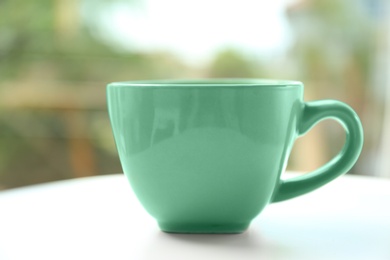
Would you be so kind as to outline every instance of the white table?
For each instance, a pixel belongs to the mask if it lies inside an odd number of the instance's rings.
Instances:
[[[365,260],[390,259],[390,180],[377,179],[373,177],[343,176],[324,187],[307,195],[288,201],[270,205],[252,222],[248,231],[238,235],[185,235],[164,233],[159,230],[156,223],[142,208],[133,194],[124,176],[119,174],[70,180],[0,192],[0,260],[29,259],[45,260],[108,259],[186,259],[284,259],[293,260],[344,259]]]

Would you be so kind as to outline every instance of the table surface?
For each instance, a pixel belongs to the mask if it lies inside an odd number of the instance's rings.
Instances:
[[[309,194],[287,201],[269,205],[253,222],[246,232],[237,235],[205,235],[169,234],[159,231],[156,222],[143,210],[122,174],[104,176],[83,178],[40,185],[0,192],[0,260],[29,259],[73,259],[187,259],[286,259],[290,260],[319,259],[371,259],[390,259],[390,180],[371,177],[344,176]]]

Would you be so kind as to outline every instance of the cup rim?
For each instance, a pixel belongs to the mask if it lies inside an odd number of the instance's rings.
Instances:
[[[298,81],[290,80],[268,79],[242,78],[211,78],[207,79],[173,79],[151,80],[143,80],[129,81],[113,82],[106,85],[109,87],[166,87],[170,88],[175,87],[255,87],[259,86],[264,87],[280,87],[284,88],[289,87],[303,87],[302,83]]]

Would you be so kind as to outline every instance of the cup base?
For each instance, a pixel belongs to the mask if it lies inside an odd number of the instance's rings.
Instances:
[[[168,233],[175,233],[198,234],[238,234],[244,232],[248,228],[250,223],[241,223],[219,224],[193,223],[181,223],[161,222],[157,222],[161,230]]]

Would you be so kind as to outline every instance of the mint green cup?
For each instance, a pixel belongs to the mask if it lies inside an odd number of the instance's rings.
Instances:
[[[148,213],[154,217],[162,231],[180,233],[240,233],[247,229],[250,223],[268,204],[285,200],[304,194],[316,189],[348,171],[355,163],[361,151],[363,142],[363,133],[361,124],[357,115],[347,104],[333,100],[303,102],[303,84],[299,82],[255,79],[214,79],[212,80],[175,80],[118,82],[109,84],[107,88],[108,109],[112,128],[122,167],[136,195]],[[286,167],[287,161],[295,140],[320,121],[327,118],[336,119],[346,130],[346,141],[340,153],[329,162],[313,172],[286,180],[280,178]]]

